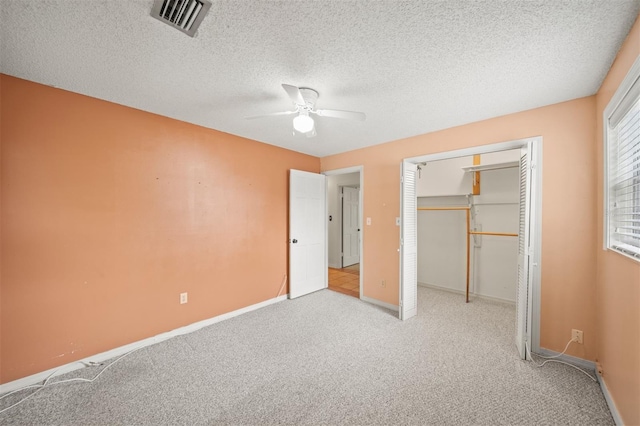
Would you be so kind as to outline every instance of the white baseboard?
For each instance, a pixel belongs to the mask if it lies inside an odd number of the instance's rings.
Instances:
[[[604,379],[596,367],[596,375],[609,409],[616,425],[619,426],[623,426],[624,424],[619,413],[615,404],[609,392]]]
[[[462,295],[463,296],[463,298],[466,293],[467,292],[456,289],[437,285],[428,283],[418,282],[417,285],[418,287],[422,287],[443,291]]]
[[[40,383],[47,379],[49,376],[53,377],[85,367],[91,363],[99,363],[127,353],[131,351],[155,344],[169,339],[173,337],[194,332],[202,328],[243,314],[287,299],[287,294],[214,317],[200,321],[145,339],[122,346],[76,361],[54,368],[19,379],[0,385],[0,394],[13,391],[28,386]]]
[[[446,291],[458,294],[465,295],[466,291],[459,290],[448,287],[441,286],[427,283],[418,282],[417,284],[418,286],[430,288],[439,290]],[[470,297],[478,298],[491,301],[515,305],[515,301],[491,296],[484,295],[476,293],[470,293]]]
[[[360,298],[362,301],[383,307],[390,310],[397,312],[399,311],[399,307],[396,305],[391,304],[374,299],[366,296],[361,295]]]
[[[596,366],[595,362],[572,356],[564,354],[565,355],[557,356],[561,353],[543,348],[538,349],[540,350],[532,353],[543,356],[548,357],[553,356],[558,358],[553,358],[556,360],[568,363],[589,371],[591,373],[595,374]]]

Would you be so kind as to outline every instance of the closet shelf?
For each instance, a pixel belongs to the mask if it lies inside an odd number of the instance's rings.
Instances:
[[[466,172],[478,172],[483,171],[503,169],[510,168],[515,168],[519,166],[519,161],[510,161],[512,162],[507,162],[490,164],[480,165],[466,166],[461,168]]]

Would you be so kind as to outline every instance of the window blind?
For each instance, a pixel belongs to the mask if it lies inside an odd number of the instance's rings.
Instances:
[[[610,117],[609,121],[608,146],[608,186],[609,219],[608,246],[640,260],[640,79],[638,79]]]

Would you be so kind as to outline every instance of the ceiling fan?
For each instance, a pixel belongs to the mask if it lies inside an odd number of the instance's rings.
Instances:
[[[293,120],[293,126],[294,130],[311,138],[316,135],[314,119],[309,115],[314,114],[321,117],[326,117],[353,120],[364,121],[366,117],[365,113],[359,112],[325,109],[316,109],[315,105],[319,95],[317,91],[313,89],[304,87],[298,87],[286,84],[281,84],[294,104],[296,109],[292,111],[286,111],[248,117],[245,119],[253,119],[272,116],[289,115],[298,114]]]

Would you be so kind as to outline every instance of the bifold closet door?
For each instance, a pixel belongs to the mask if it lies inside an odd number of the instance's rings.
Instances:
[[[531,142],[521,148],[520,171],[519,210],[518,255],[518,264],[516,302],[516,345],[521,358],[527,359],[526,345],[531,345],[531,317],[532,277],[531,270],[532,248],[531,230],[532,214],[532,190],[533,174],[535,169],[532,165],[532,146]]]
[[[402,193],[401,218],[400,263],[400,275],[399,316],[401,320],[407,320],[417,314],[417,211],[416,182],[417,166],[416,164],[403,161],[402,165],[401,180],[401,195]]]

